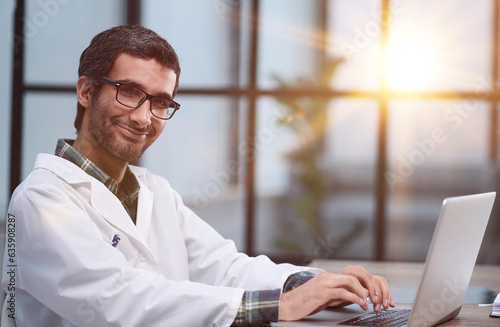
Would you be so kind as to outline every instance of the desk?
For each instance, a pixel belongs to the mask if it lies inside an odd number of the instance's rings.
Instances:
[[[315,260],[309,265],[332,272],[339,272],[348,265],[355,263],[360,264],[371,273],[385,277],[390,286],[413,286],[418,285],[423,271],[424,263],[386,262],[373,262],[369,261],[363,262],[340,261],[326,260]],[[439,326],[500,326],[500,318],[492,318],[488,316],[491,311],[491,306],[487,307],[480,307],[475,304],[465,304],[457,317]],[[497,293],[500,293],[500,266],[482,265],[476,265],[471,279],[470,286],[483,286]]]

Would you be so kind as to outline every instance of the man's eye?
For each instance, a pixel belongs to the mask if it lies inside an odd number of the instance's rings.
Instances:
[[[158,108],[165,108],[169,107],[170,103],[171,102],[167,99],[159,98],[154,98],[154,106]]]
[[[123,85],[120,89],[120,94],[125,96],[132,97],[136,97],[140,96],[140,92],[137,90],[133,88],[129,87],[123,87]]]

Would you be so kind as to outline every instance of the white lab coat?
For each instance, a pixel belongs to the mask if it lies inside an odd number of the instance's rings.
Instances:
[[[166,180],[150,173],[145,168],[131,167],[140,184],[137,219],[137,225],[134,224],[117,198],[101,183],[70,162],[54,155],[39,154],[34,170],[16,190],[9,205],[9,218],[15,219],[15,254],[5,252],[2,286],[9,300],[9,269],[14,269],[15,281],[15,314],[17,326],[174,326],[228,326],[233,322],[241,301],[244,290],[279,289],[290,274],[306,269],[286,264],[276,265],[264,256],[250,258],[236,251],[233,242],[224,239],[182,203],[178,194],[173,191]],[[121,239],[115,248],[112,243],[116,234]],[[11,256],[15,258],[15,266],[7,267]],[[9,305],[5,301],[3,321],[8,311]]]

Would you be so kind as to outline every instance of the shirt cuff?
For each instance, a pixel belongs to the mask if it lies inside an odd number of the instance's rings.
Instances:
[[[281,292],[280,288],[275,290],[245,291],[243,295],[242,301],[235,320],[232,325],[233,327],[240,326],[261,326],[269,323],[278,321],[279,313],[279,307]]]
[[[283,292],[287,292],[292,290],[303,284],[308,281],[314,277],[315,277],[316,273],[309,271],[302,271],[297,273],[296,273],[289,276],[288,278],[285,282],[283,288]]]
[[[279,313],[279,306],[281,294],[280,288],[275,290],[253,291],[245,291],[243,295],[242,302],[239,308],[236,318],[232,325],[233,327],[242,326],[261,326],[268,323],[278,321]],[[283,292],[288,292],[301,285],[313,278],[318,272],[314,271],[303,271],[290,275],[283,285]]]

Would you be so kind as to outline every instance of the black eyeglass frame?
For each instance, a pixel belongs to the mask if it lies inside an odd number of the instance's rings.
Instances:
[[[149,94],[137,86],[126,83],[120,82],[115,81],[107,77],[101,77],[100,82],[111,86],[115,86],[117,90],[115,98],[117,102],[129,108],[133,109],[137,108],[143,104],[146,100],[150,100],[150,111],[153,116],[159,119],[168,120],[172,118],[176,111],[180,109],[180,104],[169,98],[158,96],[154,96]],[[118,99],[119,93],[119,89],[122,85],[135,88],[135,89],[139,90],[145,94],[145,97],[135,106],[131,106],[123,103]],[[174,109],[172,113],[166,118],[160,117],[154,114],[152,106],[152,99],[155,98],[164,99],[170,101],[170,103],[174,105],[173,109]],[[168,108],[164,108],[167,110],[168,115]]]

